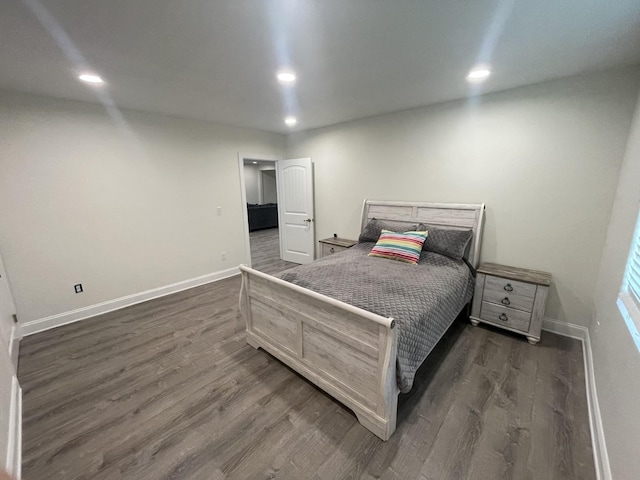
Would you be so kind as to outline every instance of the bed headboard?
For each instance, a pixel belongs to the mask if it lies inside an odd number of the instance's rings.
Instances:
[[[436,203],[364,200],[363,205],[361,229],[372,219],[385,220],[404,223],[410,225],[422,223],[461,229],[473,229],[473,236],[468,252],[468,260],[470,264],[478,268],[485,204],[460,204]]]

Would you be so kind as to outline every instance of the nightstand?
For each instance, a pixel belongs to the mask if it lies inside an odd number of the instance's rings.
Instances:
[[[479,322],[490,324],[520,334],[525,335],[531,345],[539,342],[542,323],[551,281],[551,274],[543,272],[489,263],[482,263],[477,270],[475,289],[470,320],[473,325],[477,326]]]
[[[320,258],[336,253],[343,251],[349,248],[358,243],[356,240],[345,239],[336,237],[327,238],[319,240],[320,254]]]

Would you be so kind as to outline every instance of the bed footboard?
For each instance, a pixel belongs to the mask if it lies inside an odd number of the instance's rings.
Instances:
[[[242,277],[242,287],[240,295],[240,307],[246,321],[247,342],[255,348],[262,348],[292,368],[352,410],[361,424],[383,440],[387,440],[396,428],[398,389],[396,383],[396,369],[397,338],[394,320],[371,313],[244,266],[240,267]]]

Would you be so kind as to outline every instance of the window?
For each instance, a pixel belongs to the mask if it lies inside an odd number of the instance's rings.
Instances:
[[[636,226],[630,250],[620,295],[618,301],[618,305],[630,331],[638,349],[640,352],[640,215],[639,217]]]

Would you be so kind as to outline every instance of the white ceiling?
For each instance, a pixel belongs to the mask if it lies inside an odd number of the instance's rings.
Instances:
[[[473,93],[464,79],[469,69],[478,61],[492,64],[494,73],[481,90],[496,91],[564,76],[640,62],[640,0],[209,0],[0,0],[0,87],[77,100],[114,102],[117,106],[279,132],[289,131],[282,119],[292,113],[300,119],[296,131],[464,97]],[[96,70],[109,84],[97,90],[75,80],[78,70]],[[299,76],[294,88],[281,87],[274,77],[277,68],[290,65]]]

